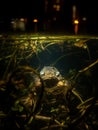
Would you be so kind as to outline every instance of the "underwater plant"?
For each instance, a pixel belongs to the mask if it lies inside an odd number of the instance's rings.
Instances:
[[[19,129],[28,130],[36,129],[41,130],[73,130],[94,130],[98,128],[98,116],[97,112],[98,108],[98,99],[96,87],[97,85],[97,77],[95,74],[97,66],[98,61],[95,56],[93,59],[87,43],[90,39],[86,39],[77,38],[69,38],[65,39],[64,37],[60,38],[50,37],[43,37],[45,38],[39,36],[36,38],[29,35],[22,36],[18,36],[6,37],[2,37],[0,40],[1,44],[0,51],[0,67],[2,68],[0,72],[0,130],[14,129],[17,130]],[[79,57],[79,54],[87,55],[85,59],[83,56],[85,62],[84,66],[78,68],[72,67],[73,68],[68,67],[68,73],[65,73],[66,67],[64,66],[64,76],[61,72],[62,68],[61,69],[57,66],[63,67],[66,63],[65,57],[68,61],[71,56]],[[50,60],[49,64],[44,64],[47,59],[47,56],[43,63],[43,54],[50,56],[54,55]],[[91,92],[89,91],[91,87]],[[62,61],[62,64],[59,63]],[[81,90],[84,89],[84,91]]]

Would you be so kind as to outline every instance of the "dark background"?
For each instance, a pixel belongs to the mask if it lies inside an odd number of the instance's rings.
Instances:
[[[5,21],[10,21],[11,18],[22,17],[26,17],[30,21],[35,18],[38,18],[40,22],[40,24],[43,20],[45,16],[44,13],[44,0],[12,0],[14,1],[8,0],[1,0],[0,3],[0,22]],[[63,14],[62,14],[64,22],[65,22],[66,26],[71,26],[71,21],[72,5],[76,5],[78,10],[79,18],[82,19],[82,17],[86,17],[87,19],[86,23],[87,31],[88,32],[96,34],[98,33],[98,16],[97,14],[98,10],[98,6],[96,1],[95,0],[91,1],[87,0],[64,0],[63,6],[64,10]],[[82,26],[79,27],[82,28]]]

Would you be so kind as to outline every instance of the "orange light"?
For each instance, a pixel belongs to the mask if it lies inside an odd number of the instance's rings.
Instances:
[[[23,22],[26,20],[24,18],[20,18],[20,21]]]
[[[79,24],[79,21],[78,20],[74,20],[74,24]]]
[[[60,5],[58,5],[54,4],[53,7],[56,11],[60,11]]]
[[[38,22],[38,19],[34,19],[33,22],[36,23]]]

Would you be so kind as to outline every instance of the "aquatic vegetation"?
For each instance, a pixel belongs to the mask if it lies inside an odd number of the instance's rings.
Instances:
[[[18,36],[5,36],[0,37],[0,45],[1,43],[0,52],[0,68],[2,68],[0,72],[0,130],[7,129],[14,129],[33,130],[31,129],[46,130],[50,129],[57,130],[92,130],[97,129],[98,125],[98,116],[97,112],[98,108],[98,101],[97,90],[96,86],[98,85],[97,81],[97,77],[95,73],[97,69],[98,57],[97,58],[98,50],[94,51],[94,54],[96,54],[96,57],[92,57],[90,48],[88,43],[87,43],[90,39],[89,38],[85,39],[70,37],[64,38],[66,37],[44,37],[27,35],[23,36],[24,35]],[[74,58],[81,59],[78,68],[76,65],[79,63],[77,59],[75,66],[73,60]],[[63,74],[61,73],[63,68]],[[85,91],[82,91],[83,87]],[[89,92],[91,87],[91,93]],[[47,60],[49,61],[47,65]]]

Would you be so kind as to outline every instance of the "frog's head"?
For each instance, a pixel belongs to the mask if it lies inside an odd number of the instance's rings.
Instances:
[[[55,84],[62,79],[63,79],[60,73],[55,67],[49,66],[45,66],[40,72],[40,74],[41,78],[49,84],[50,82],[51,84],[54,83]]]

